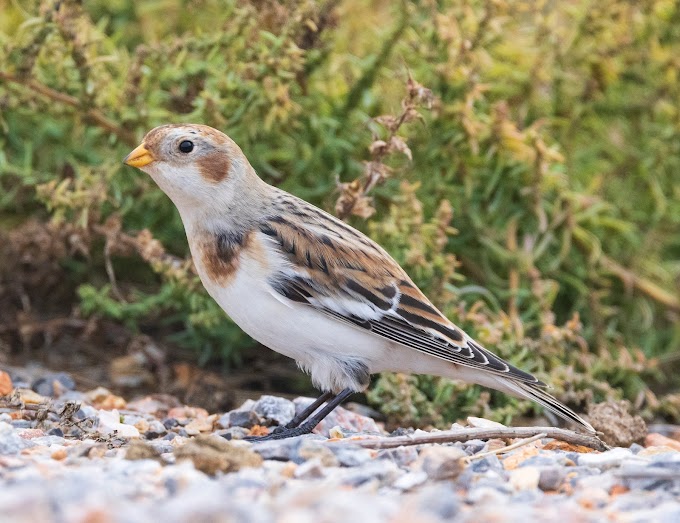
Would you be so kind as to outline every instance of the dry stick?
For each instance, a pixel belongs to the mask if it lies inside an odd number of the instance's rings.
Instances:
[[[485,457],[510,451],[528,444],[541,439],[548,436],[545,432],[543,432],[532,437],[524,439],[507,446],[493,450],[476,454],[465,458],[468,463],[474,460],[485,458]]]
[[[509,427],[507,428],[474,428],[436,432],[423,435],[402,436],[360,440],[350,439],[329,443],[335,445],[343,444],[354,445],[370,449],[386,449],[407,446],[435,443],[463,442],[475,439],[485,440],[489,439],[528,438],[542,433],[547,437],[563,441],[571,444],[583,446],[602,451],[608,450],[610,448],[596,436],[577,433],[569,430],[550,427]]]
[[[32,79],[19,77],[12,74],[0,71],[0,80],[22,85],[39,94],[51,99],[65,104],[78,109],[82,109],[82,104],[77,98],[53,89],[42,84]],[[134,134],[121,127],[107,117],[98,109],[90,108],[84,110],[83,114],[99,126],[117,136],[124,142],[129,145],[135,145],[136,142]]]

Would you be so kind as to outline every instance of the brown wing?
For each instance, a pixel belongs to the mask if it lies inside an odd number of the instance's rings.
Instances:
[[[524,382],[543,385],[535,377],[512,366],[477,343],[451,322],[429,301],[388,253],[363,234],[345,223],[301,200],[281,191],[276,199],[271,213],[259,223],[259,231],[268,236],[289,263],[286,268],[273,275],[269,282],[274,291],[289,299],[310,305],[337,319],[368,330],[379,336],[447,361],[496,373]]]

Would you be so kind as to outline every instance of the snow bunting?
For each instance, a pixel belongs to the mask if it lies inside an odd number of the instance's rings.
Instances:
[[[359,231],[314,206],[261,180],[237,145],[226,135],[205,125],[163,125],[151,130],[123,162],[148,173],[175,204],[183,221],[195,266],[206,290],[224,310],[251,338],[295,360],[325,394],[287,425],[269,436],[277,439],[310,432],[323,417],[353,393],[367,389],[372,374],[387,371],[430,374],[479,384],[522,398],[531,399],[561,417],[594,433],[592,426],[544,390],[547,386],[530,374],[511,365],[481,345],[443,315],[416,286],[396,261],[382,248]]]

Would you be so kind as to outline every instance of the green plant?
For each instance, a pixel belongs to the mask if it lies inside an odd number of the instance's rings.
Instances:
[[[75,302],[83,314],[108,316],[137,331],[159,324],[168,340],[192,347],[203,360],[217,356],[237,364],[241,348],[251,344],[206,295],[192,271],[180,220],[170,202],[147,178],[121,165],[120,160],[154,125],[180,121],[202,122],[222,129],[233,137],[266,180],[338,213],[379,241],[398,259],[438,307],[512,362],[555,384],[555,394],[577,406],[611,396],[631,399],[646,413],[678,418],[673,395],[657,399],[654,392],[674,392],[680,383],[657,359],[673,361],[680,342],[680,118],[679,99],[680,8],[670,0],[549,3],[495,0],[377,3],[360,0],[226,2],[211,0],[192,1],[191,15],[181,7],[190,2],[148,1],[0,0],[0,143],[0,227],[14,238],[2,247],[8,260],[21,260],[29,242],[20,241],[21,232],[46,234],[65,274],[64,284],[77,287],[62,314]],[[474,388],[427,377],[383,376],[370,395],[396,421],[440,424],[470,412],[502,419],[534,407]],[[26,310],[26,297],[40,304],[43,289],[27,280],[15,286],[21,267],[8,262],[0,271],[0,293],[8,296],[7,318]],[[53,263],[39,262],[45,271],[56,271]],[[35,221],[51,222],[37,229]]]

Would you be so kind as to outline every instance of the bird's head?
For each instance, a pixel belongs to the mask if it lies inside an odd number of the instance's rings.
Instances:
[[[254,180],[252,168],[236,143],[223,133],[208,126],[195,124],[172,124],[157,127],[146,134],[141,144],[124,159],[125,164],[136,167],[150,175],[159,186],[173,201],[181,212],[189,207],[207,207],[213,204],[223,206],[234,198],[236,189],[245,182]]]

